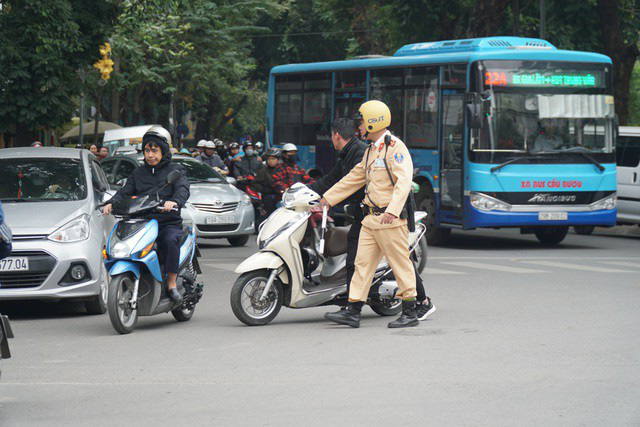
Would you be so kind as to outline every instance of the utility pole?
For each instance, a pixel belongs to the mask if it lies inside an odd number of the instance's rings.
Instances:
[[[519,23],[520,7],[519,0],[513,0],[512,7],[513,14],[514,18],[513,23],[513,35],[517,37],[518,35],[519,37]]]
[[[546,36],[545,31],[545,0],[540,0],[540,38],[544,40]]]

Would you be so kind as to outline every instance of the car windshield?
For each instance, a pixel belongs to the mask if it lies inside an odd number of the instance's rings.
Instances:
[[[85,199],[87,195],[86,181],[81,161],[77,160],[60,158],[23,158],[19,159],[0,159],[0,202],[30,202],[53,201],[73,201]]]
[[[494,93],[492,95],[491,112],[487,117],[489,126],[473,149],[479,151],[538,153],[560,152],[570,150],[580,150],[593,153],[611,153],[613,149],[613,98],[605,95]]]
[[[223,183],[227,183],[226,179],[212,168],[196,160],[174,159],[175,162],[184,166],[187,172],[188,181],[193,183],[198,182]]]

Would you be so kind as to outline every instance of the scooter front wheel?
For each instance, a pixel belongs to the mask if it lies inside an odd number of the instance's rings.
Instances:
[[[281,283],[276,277],[265,299],[261,301],[261,296],[269,279],[270,271],[263,269],[242,274],[236,281],[231,291],[230,301],[232,309],[236,317],[243,323],[250,326],[256,326],[265,325],[272,321],[278,314],[282,306],[284,294],[283,288]]]
[[[137,309],[131,308],[131,299],[133,295],[135,285],[133,276],[129,273],[125,273],[112,278],[108,295],[108,310],[111,323],[118,333],[123,334],[128,334],[133,331],[137,323],[138,317]]]

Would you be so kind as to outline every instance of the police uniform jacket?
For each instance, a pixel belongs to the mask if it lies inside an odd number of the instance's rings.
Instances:
[[[410,154],[405,144],[399,139],[393,136],[387,131],[374,143],[370,144],[361,162],[357,165],[343,178],[335,185],[325,193],[324,197],[333,207],[351,195],[364,185],[366,185],[366,194],[363,200],[364,204],[373,207],[385,208],[385,212],[391,213],[398,218],[391,224],[381,224],[382,215],[368,215],[362,222],[363,226],[375,229],[390,228],[406,225],[406,219],[399,218],[411,189],[413,174],[413,165]],[[385,158],[395,185],[392,183],[384,163]],[[386,135],[391,135],[391,141],[387,147],[384,141]]]

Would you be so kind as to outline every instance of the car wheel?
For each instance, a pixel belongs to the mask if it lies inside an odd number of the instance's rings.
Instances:
[[[93,315],[97,315],[106,313],[108,306],[108,297],[109,277],[103,262],[102,264],[101,271],[102,280],[101,282],[99,295],[88,301],[84,303],[87,313]]]
[[[227,239],[231,245],[231,246],[238,247],[246,245],[249,239],[249,235],[243,235],[245,236],[231,237]]]

